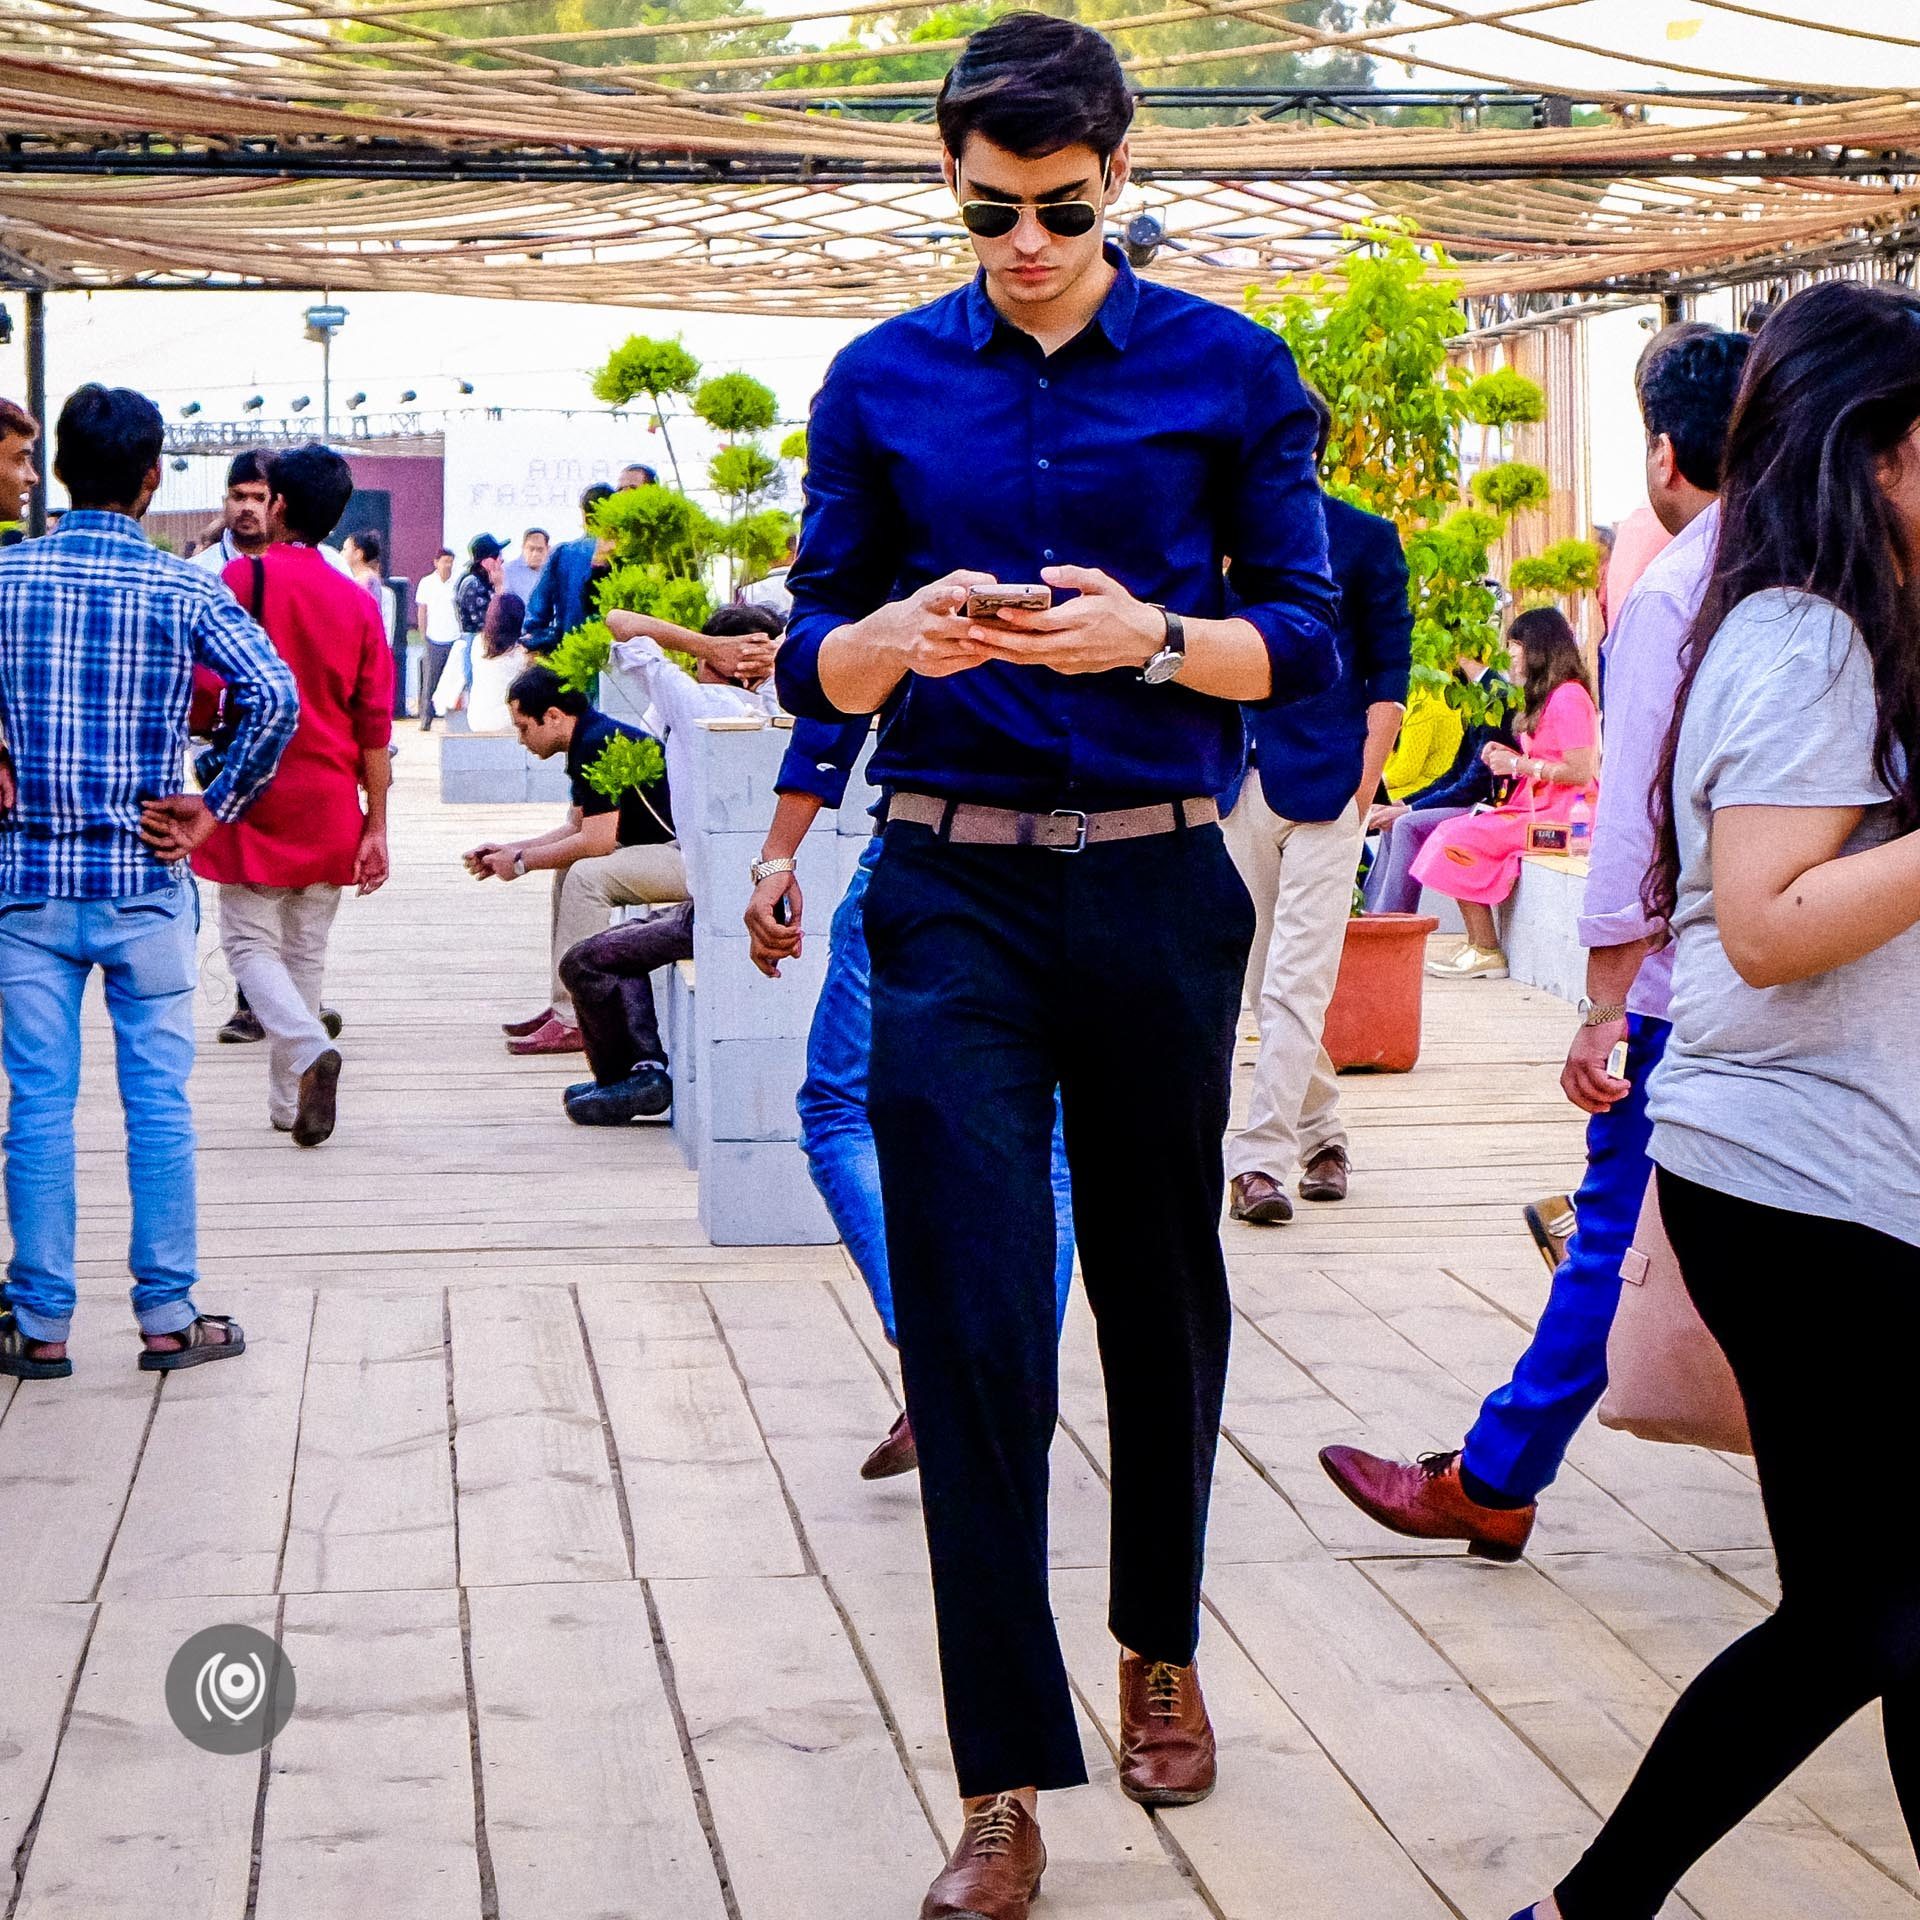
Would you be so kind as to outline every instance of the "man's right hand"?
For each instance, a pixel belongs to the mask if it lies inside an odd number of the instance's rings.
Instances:
[[[489,863],[490,857],[504,850],[498,843],[487,843],[468,851],[462,857],[462,862],[468,873],[479,880],[490,876],[491,870]]]
[[[997,657],[992,647],[972,639],[971,633],[983,623],[964,618],[965,605],[972,587],[998,584],[991,574],[959,568],[904,599],[881,608],[864,627],[911,673],[930,678],[949,677]]]
[[[139,836],[156,858],[167,865],[181,862],[199,849],[212,835],[218,822],[201,796],[182,794],[143,800]]]
[[[753,635],[735,638],[715,639],[708,642],[707,662],[714,672],[728,680],[755,688],[772,675],[777,644],[771,636]]]
[[[770,978],[780,978],[779,967],[784,960],[799,958],[803,943],[803,895],[796,873],[776,873],[757,884],[743,920],[750,937],[750,955],[757,968]],[[783,899],[788,902],[789,916],[786,925],[775,918],[775,909]]]
[[[1577,1028],[1561,1077],[1562,1090],[1573,1104],[1589,1114],[1605,1113],[1631,1093],[1631,1082],[1612,1076],[1607,1069],[1608,1059],[1616,1045],[1628,1036],[1627,1021],[1623,1020]]]

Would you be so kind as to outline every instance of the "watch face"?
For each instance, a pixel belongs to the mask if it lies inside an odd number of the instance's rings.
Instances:
[[[1167,648],[1156,654],[1148,661],[1142,671],[1142,678],[1148,685],[1161,685],[1173,679],[1186,663],[1184,651]]]

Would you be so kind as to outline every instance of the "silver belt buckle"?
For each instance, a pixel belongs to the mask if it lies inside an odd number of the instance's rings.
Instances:
[[[1066,819],[1078,822],[1075,842],[1067,845],[1049,845],[1048,850],[1064,854],[1074,854],[1085,850],[1088,841],[1089,817],[1085,811],[1073,809],[1053,809],[1047,818],[1054,821]]]

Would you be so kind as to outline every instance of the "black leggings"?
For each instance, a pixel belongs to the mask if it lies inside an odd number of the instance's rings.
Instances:
[[[1851,1716],[1880,1698],[1890,1769],[1910,1833],[1920,1840],[1920,1541],[1902,1509],[1916,1359],[1920,1351],[1920,1247],[1850,1222],[1780,1211],[1698,1186],[1660,1170],[1658,1180],[1665,1221],[1692,1298],[1729,1357],[1746,1402],[1783,1595],[1778,1611],[1715,1658],[1676,1703],[1615,1813],[1555,1894],[1566,1920],[1652,1920],[1681,1877]]]

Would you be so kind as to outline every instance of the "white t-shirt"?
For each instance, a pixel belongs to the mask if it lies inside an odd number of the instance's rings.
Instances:
[[[1672,1040],[1650,1087],[1657,1163],[1691,1182],[1765,1206],[1860,1224],[1920,1246],[1920,1075],[1913,1066],[1913,1036],[1920,1028],[1920,925],[1857,960],[1804,980],[1764,989],[1746,985],[1726,956],[1715,917],[1711,827],[1715,809],[1746,806],[1866,809],[1842,853],[1851,855],[1894,836],[1891,797],[1873,765],[1878,710],[1871,658],[1852,621],[1825,600],[1772,589],[1741,601],[1715,634],[1693,686],[1681,733],[1674,783],[1681,867],[1676,908]]]
[[[512,730],[512,719],[507,700],[507,692],[513,681],[530,663],[530,657],[524,648],[516,645],[498,656],[488,657],[477,641],[473,650],[467,709],[468,727],[474,733],[504,733]]]
[[[425,637],[430,643],[451,645],[459,642],[462,634],[455,598],[457,584],[453,579],[441,580],[437,574],[429,573],[418,582],[415,588],[415,606],[425,613]]]

